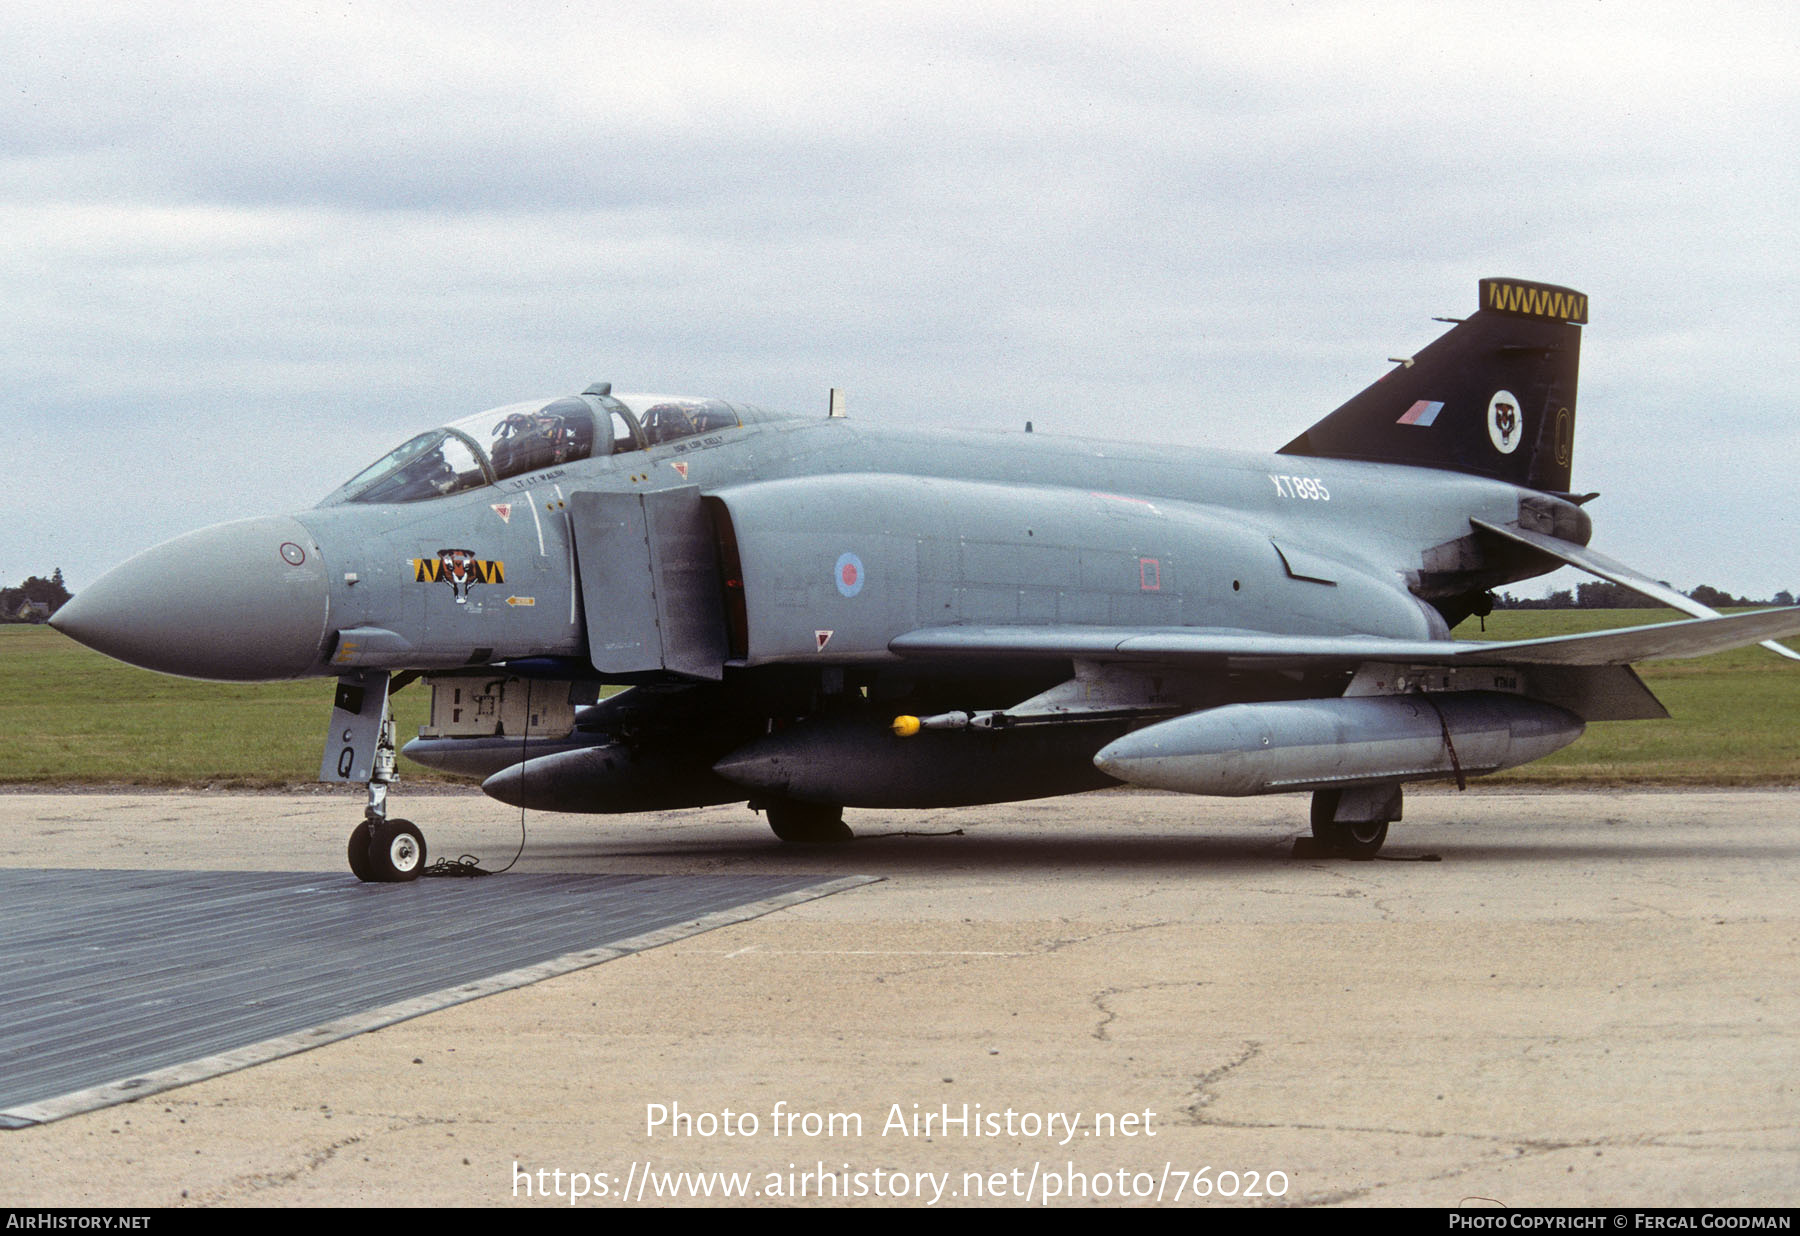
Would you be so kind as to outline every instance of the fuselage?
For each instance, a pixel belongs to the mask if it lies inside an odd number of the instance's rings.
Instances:
[[[306,512],[212,527],[145,552],[87,590],[61,616],[66,630],[112,654],[152,669],[202,678],[263,679],[334,675],[358,668],[433,669],[543,657],[582,659],[588,654],[584,606],[608,605],[608,580],[580,578],[571,498],[580,492],[649,493],[692,486],[705,495],[750,495],[754,487],[813,478],[872,478],[845,490],[870,509],[817,525],[759,529],[760,536],[855,555],[866,537],[917,541],[921,547],[903,611],[920,623],[1133,624],[1421,638],[1446,637],[1444,621],[1417,598],[1434,549],[1468,537],[1470,517],[1512,521],[1531,492],[1503,482],[1427,468],[1015,433],[898,430],[841,418],[796,418],[739,408],[742,424],[661,444],[563,463],[417,500],[390,503],[333,499]],[[873,652],[840,642],[832,656]]]

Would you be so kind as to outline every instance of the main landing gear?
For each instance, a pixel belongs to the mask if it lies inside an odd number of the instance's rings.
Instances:
[[[427,865],[427,847],[421,831],[411,821],[387,818],[386,806],[389,787],[395,779],[396,759],[392,721],[384,717],[368,786],[368,800],[363,821],[350,834],[347,852],[349,866],[358,879],[364,882],[406,882],[417,879]]]
[[[1385,842],[1390,822],[1401,818],[1402,795],[1400,784],[1359,787],[1347,790],[1319,790],[1313,794],[1311,809],[1311,829],[1317,848],[1330,855],[1356,860],[1367,860],[1375,857]]]
[[[784,799],[770,799],[751,803],[752,809],[764,811],[771,829],[778,839],[785,843],[834,843],[852,840],[855,834],[843,823],[843,807]]]

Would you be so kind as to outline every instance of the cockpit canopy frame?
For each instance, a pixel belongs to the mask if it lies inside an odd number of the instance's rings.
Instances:
[[[411,503],[451,495],[579,460],[648,449],[685,438],[741,427],[747,420],[763,417],[762,411],[717,399],[647,395],[610,395],[598,384],[580,395],[525,401],[478,413],[415,436],[369,465],[324,499],[321,505]]]

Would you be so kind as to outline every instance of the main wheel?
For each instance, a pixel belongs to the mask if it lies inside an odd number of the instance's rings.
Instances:
[[[347,855],[350,868],[358,880],[364,882],[375,882],[377,878],[371,856],[371,832],[369,824],[366,820],[356,826],[349,838]]]
[[[1315,791],[1311,811],[1311,827],[1314,838],[1325,850],[1343,857],[1361,860],[1373,859],[1384,845],[1388,830],[1388,821],[1352,822],[1337,822],[1335,817],[1342,795],[1341,790]]]
[[[390,818],[371,828],[369,855],[374,880],[378,882],[406,882],[418,878],[426,865],[427,849],[421,831],[408,820]]]
[[[768,803],[765,808],[769,825],[777,838],[786,843],[831,843],[852,840],[854,834],[842,820],[842,807],[787,800]]]

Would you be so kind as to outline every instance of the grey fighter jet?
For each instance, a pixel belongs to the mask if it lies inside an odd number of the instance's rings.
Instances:
[[[1408,781],[1470,777],[1534,760],[1577,739],[1587,721],[1667,716],[1629,663],[1702,654],[1800,632],[1800,607],[1722,617],[1590,548],[1589,495],[1571,491],[1579,341],[1588,299],[1564,287],[1488,278],[1476,312],[1272,455],[1010,434],[887,429],[836,415],[803,418],[716,399],[614,393],[610,384],[485,412],[412,437],[305,512],[213,526],[142,553],[80,592],[53,625],[122,661],[173,674],[224,680],[337,679],[321,779],[369,783],[368,806],[349,843],[349,864],[363,880],[410,880],[426,865],[421,831],[386,811],[394,760],[388,693],[422,677],[432,694],[430,723],[405,749],[418,762],[476,777],[502,802],[558,811],[621,813],[747,801],[785,842],[842,840],[844,807],[944,807],[1058,795],[1122,782],[1216,796],[1310,791],[1312,831],[1323,849],[1358,858],[1380,849]],[[1452,642],[1451,627],[1491,606],[1490,590],[1570,564],[1697,616],[1660,625],[1524,642]]]

